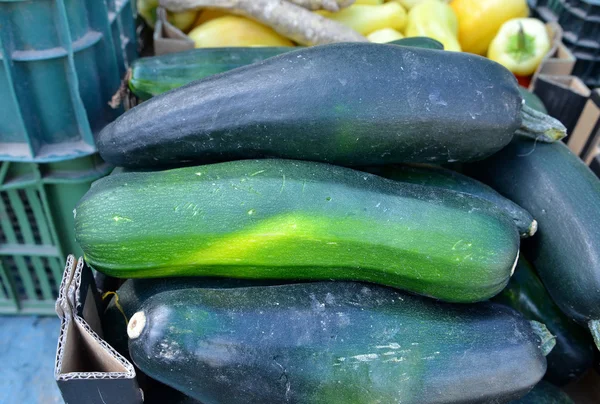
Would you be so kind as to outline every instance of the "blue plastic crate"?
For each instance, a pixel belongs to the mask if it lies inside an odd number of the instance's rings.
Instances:
[[[0,161],[51,162],[93,154],[95,150],[94,134],[123,111],[112,109],[107,103],[118,89],[127,66],[137,56],[133,12],[130,0],[30,0],[26,1],[0,0]]]

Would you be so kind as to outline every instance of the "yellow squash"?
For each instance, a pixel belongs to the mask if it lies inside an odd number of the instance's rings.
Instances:
[[[402,6],[394,2],[377,5],[353,5],[334,13],[320,10],[319,14],[345,25],[364,35],[367,35],[375,31],[385,28],[391,28],[400,31],[405,27],[407,18],[406,12]]]
[[[389,2],[396,2],[403,6],[406,10],[409,10],[417,4],[423,1],[424,0],[386,0]]]
[[[194,23],[194,28],[204,23],[213,19],[225,16],[230,15],[230,14],[223,10],[219,9],[214,9],[206,8],[208,9],[203,9],[199,11],[196,19]]]
[[[454,10],[458,18],[459,26],[459,41],[464,52],[468,52],[485,55],[491,42],[504,22],[514,18],[520,18],[527,17],[529,12],[526,0],[453,0],[450,4]]]
[[[218,47],[235,47],[258,46],[293,46],[293,43],[288,39],[280,35],[270,28],[264,25],[249,19],[239,16],[229,15],[210,20],[193,29],[188,35],[195,43],[195,48]]]
[[[167,18],[170,23],[181,30],[186,31],[192,27],[197,15],[197,10],[191,10],[189,11],[174,13],[167,10]],[[137,0],[137,9],[138,13],[146,22],[150,27],[154,28],[157,19],[156,10],[159,5],[159,0]]]
[[[442,1],[436,0],[426,0],[419,3],[412,8],[409,13],[407,27],[404,34],[408,37],[423,36],[432,38],[437,40],[443,44],[445,50],[454,51],[461,51],[461,47],[458,40],[458,23],[457,18],[452,8]]]
[[[379,30],[375,31],[368,35],[367,34],[367,38],[370,42],[379,43],[385,43],[397,40],[404,38],[403,34],[392,28],[384,28]]]

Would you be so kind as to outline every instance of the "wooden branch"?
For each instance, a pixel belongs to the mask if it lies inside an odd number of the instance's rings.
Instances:
[[[309,10],[325,10],[333,12],[337,12],[341,9],[349,6],[355,2],[355,0],[286,0]]]
[[[366,38],[355,31],[337,22],[328,19],[290,2],[282,0],[160,0],[160,5],[171,11],[177,12],[207,7],[226,10],[231,13],[242,15],[253,19],[271,27],[280,34],[293,40],[302,45],[315,45],[339,42],[367,42]]]

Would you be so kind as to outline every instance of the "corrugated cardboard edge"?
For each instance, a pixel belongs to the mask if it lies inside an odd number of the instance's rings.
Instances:
[[[155,55],[160,55],[179,52],[195,48],[194,47],[194,43],[187,35],[167,21],[165,8],[159,7],[157,10],[157,23],[156,21],[153,37]]]
[[[98,314],[94,295],[95,289],[92,285],[93,279],[90,269],[85,266],[83,259],[76,260],[71,254],[67,260],[59,292],[59,296],[55,307],[58,315],[61,319],[61,327],[57,347],[54,375],[66,403],[77,403],[82,402],[104,404],[109,402],[135,404],[143,402],[143,394],[137,383],[135,369],[131,363],[100,338],[99,334],[88,324],[87,316],[99,328]],[[89,371],[69,371],[67,364],[87,360],[83,352],[75,349],[83,343],[89,352],[93,354],[97,368]],[[107,383],[108,379],[121,381],[117,390],[114,383]]]
[[[539,75],[570,75],[575,65],[576,59],[571,52],[562,42],[563,29],[557,22],[550,22],[545,24],[548,34],[552,39],[551,44],[551,48],[545,56],[534,74],[531,81],[529,88],[532,92],[535,86],[535,82]]]
[[[596,89],[590,96],[584,107],[570,139],[568,143],[569,148],[575,153],[579,155],[589,164],[595,153],[600,139],[600,89]]]

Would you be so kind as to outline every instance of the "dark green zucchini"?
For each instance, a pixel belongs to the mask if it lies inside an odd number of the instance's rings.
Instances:
[[[521,397],[542,378],[546,367],[544,355],[548,335],[508,307],[487,302],[473,305],[450,305],[376,286],[350,282],[325,282],[275,286],[226,289],[208,289],[193,288],[159,293],[148,299],[131,319],[128,326],[129,348],[134,363],[146,374],[207,404],[220,403],[386,403],[497,403]]]
[[[492,203],[477,197],[444,189],[397,182],[367,173],[322,163],[285,160],[245,160],[167,171],[117,174],[97,180],[75,209],[76,237],[90,266],[108,275],[124,278],[177,276],[213,276],[256,279],[358,280],[380,283],[448,301],[469,302],[487,299],[497,294],[506,286],[518,254],[519,236],[514,222]]]
[[[155,96],[187,84],[193,81],[240,67],[261,61],[266,59],[296,49],[292,47],[233,47],[229,48],[212,48],[196,49],[157,56],[141,58],[134,61],[131,66],[131,75],[129,81],[129,88],[140,100],[147,100]],[[404,38],[390,43],[398,45],[434,49],[443,49],[443,45],[434,39],[426,37],[415,37],[413,38]]]
[[[445,162],[478,160],[490,155],[508,144],[516,130],[543,140],[553,140],[564,136],[564,127],[556,120],[524,106],[515,77],[501,65],[476,55],[385,44],[361,43],[339,43],[301,49],[196,81],[153,98],[131,109],[103,129],[96,139],[99,152],[106,161],[117,166],[132,167],[175,166],[254,158],[277,157],[329,162],[342,165],[365,165],[407,162]]]
[[[520,258],[515,272],[508,285],[494,300],[501,303],[506,304],[523,314],[526,318],[540,322],[546,325],[548,329],[556,338],[556,345],[552,352],[547,356],[548,367],[545,378],[556,385],[564,385],[579,378],[593,365],[594,351],[593,341],[588,333],[564,314],[555,304],[530,265],[525,259]]]
[[[526,104],[532,108],[542,113],[547,113],[547,110],[544,105],[541,99],[535,94],[529,91],[525,88],[519,85],[519,90]]]
[[[124,282],[114,294],[110,294],[111,298],[105,310],[101,319],[104,340],[121,354],[129,359],[127,331],[127,322],[146,300],[156,294],[168,291],[191,288],[215,289],[254,286],[265,286],[279,284],[274,281],[255,281],[239,279],[186,277],[182,278],[131,279]]]
[[[504,211],[510,217],[514,220],[521,237],[531,237],[537,230],[537,223],[531,215],[527,211],[508,199],[504,197],[490,187],[470,177],[461,174],[455,171],[436,166],[412,164],[414,165],[408,165],[376,166],[359,168],[362,170],[397,181],[413,183],[421,185],[440,187],[466,193],[488,200]]]
[[[129,80],[129,88],[138,98],[145,100],[196,80],[254,63],[289,51],[295,48],[287,47],[233,47],[231,48],[212,48],[196,49],[152,57],[140,58],[133,62],[131,68],[131,76]]]
[[[404,38],[397,40],[389,42],[387,43],[390,44],[421,48],[439,50],[443,50],[444,48],[442,43],[432,38],[428,37],[407,37],[409,38]]]
[[[547,382],[541,381],[525,396],[517,400],[512,401],[511,404],[575,404],[564,391]]]
[[[589,326],[596,340],[596,345],[600,345],[599,335],[600,305],[600,181],[585,164],[562,143],[542,144],[522,139],[515,139],[509,146],[489,159],[471,167],[472,173],[532,213],[538,222],[539,230],[526,250],[526,256],[530,258],[542,281],[555,302],[567,316]]]

